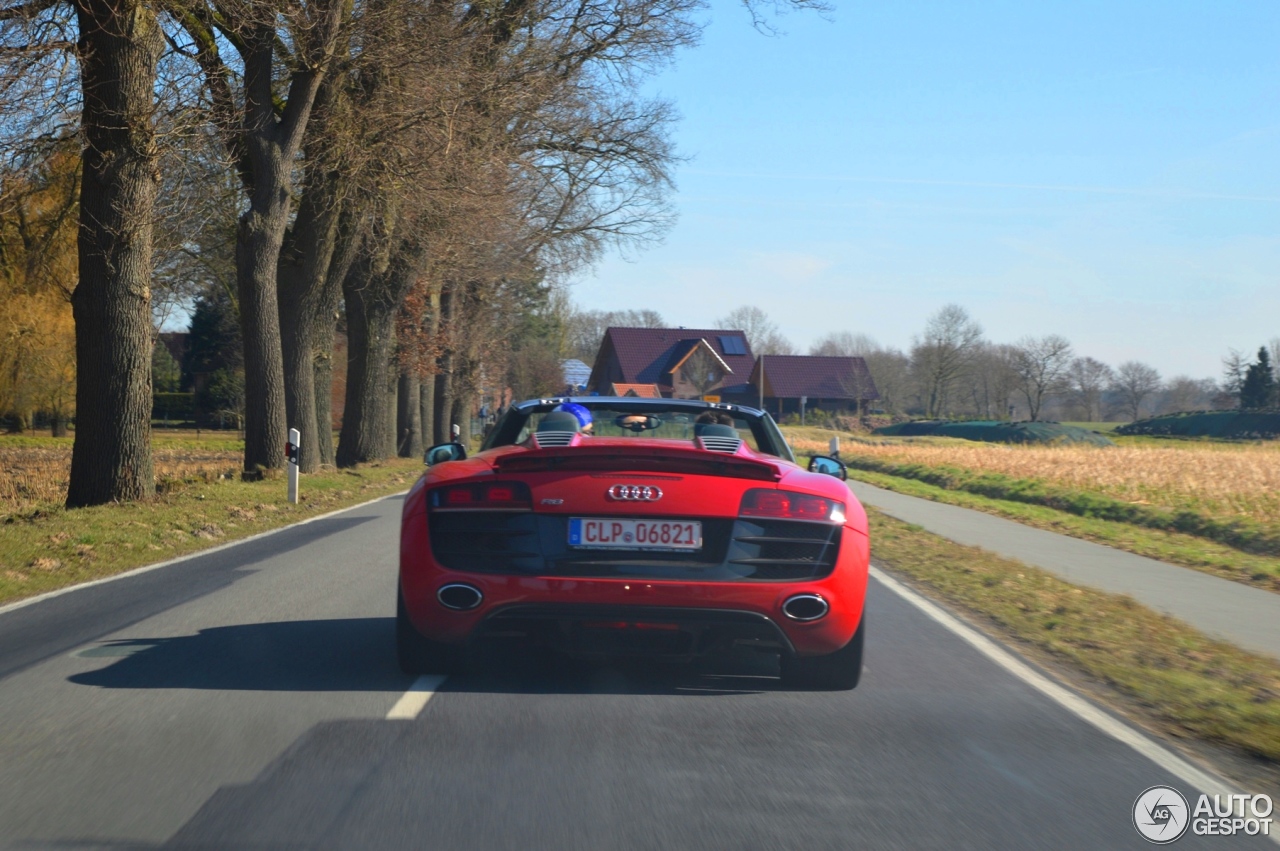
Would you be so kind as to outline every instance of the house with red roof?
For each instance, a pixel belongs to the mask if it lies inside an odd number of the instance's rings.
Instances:
[[[749,402],[753,390],[748,380],[755,363],[748,342],[742,330],[637,328],[610,327],[606,331],[587,383],[587,391],[606,395],[626,395],[630,389],[638,395],[651,395],[654,389],[664,397],[687,398],[720,397],[725,401]]]
[[[756,362],[749,381],[758,394],[762,382],[764,407],[777,417],[785,413],[799,412],[802,408],[830,411],[850,410],[859,411],[869,402],[878,399],[879,395],[864,359],[860,357],[768,355],[762,357]]]
[[[764,407],[776,416],[818,407],[826,411],[858,410],[879,396],[863,358],[814,356],[754,356],[742,330],[705,329],[607,328],[587,383],[587,391],[601,395],[694,398],[708,397],[759,407],[762,381]]]

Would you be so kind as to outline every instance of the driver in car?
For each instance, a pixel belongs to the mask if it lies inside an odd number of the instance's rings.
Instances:
[[[555,407],[552,411],[572,414],[578,420],[580,433],[589,436],[593,434],[593,419],[590,411],[585,407],[579,404],[578,403],[563,403]]]

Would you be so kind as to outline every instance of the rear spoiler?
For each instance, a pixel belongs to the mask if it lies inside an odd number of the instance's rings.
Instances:
[[[546,472],[555,471],[642,472],[718,476],[774,482],[781,480],[781,473],[775,464],[746,457],[713,453],[694,448],[644,446],[622,449],[616,445],[597,446],[581,443],[577,446],[534,449],[502,455],[494,461],[498,473]]]

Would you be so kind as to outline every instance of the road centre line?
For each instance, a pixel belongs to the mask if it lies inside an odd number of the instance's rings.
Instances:
[[[0,616],[19,609],[65,594],[127,578],[252,542],[294,528],[370,505],[383,500],[407,494],[407,490],[374,498],[368,501],[304,519],[287,525],[272,529],[206,549],[199,550],[161,562],[143,566],[115,575],[58,589],[0,607]]]
[[[418,677],[410,687],[399,699],[386,715],[386,720],[412,720],[416,718],[447,677],[443,675],[423,675]]]
[[[1095,728],[1128,746],[1177,777],[1183,782],[1207,794],[1234,794],[1238,792],[1229,783],[1198,768],[1146,736],[1102,711],[1071,691],[1038,672],[1017,657],[940,607],[886,574],[882,569],[872,566],[869,572],[877,581],[966,642],[1008,672]],[[1280,845],[1280,833],[1268,836],[1274,844]]]

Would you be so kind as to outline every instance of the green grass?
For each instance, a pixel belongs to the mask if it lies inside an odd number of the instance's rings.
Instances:
[[[992,624],[998,631],[1126,697],[1153,725],[1177,737],[1192,737],[1224,745],[1273,764],[1280,761],[1280,662],[1211,639],[1186,624],[1143,607],[1130,598],[1071,585],[1045,571],[971,547],[962,546],[869,509],[873,556],[894,572],[905,575],[933,595]]]
[[[850,468],[850,478],[908,495],[996,514],[1032,526],[1088,540],[1275,592],[1280,592],[1280,559],[1245,553],[1230,547],[1185,534],[1158,531],[1124,523],[1078,516],[1043,506],[1000,500],[961,491],[952,491],[920,481]]]
[[[8,516],[0,527],[0,604],[111,575],[279,527],[329,511],[407,489],[423,467],[414,459],[396,459],[351,469],[304,475],[300,482],[300,505],[288,505],[283,476],[252,483],[232,480],[167,484],[166,491],[147,501],[69,510],[51,505]]]

